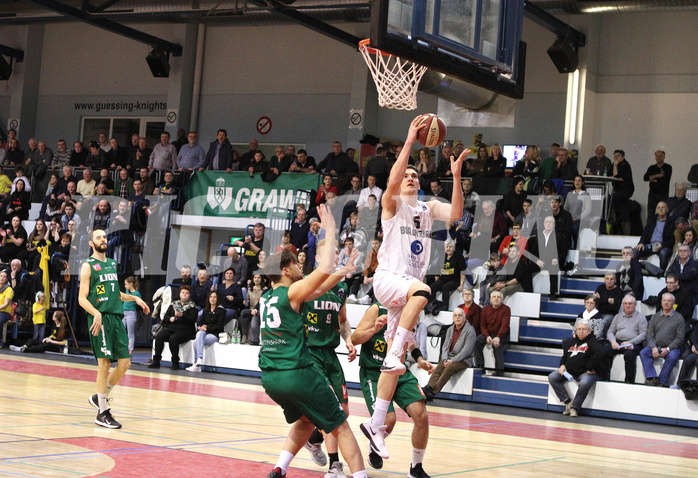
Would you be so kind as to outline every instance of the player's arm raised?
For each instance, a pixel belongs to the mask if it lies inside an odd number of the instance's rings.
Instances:
[[[81,267],[80,276],[79,299],[79,304],[89,315],[93,316],[93,323],[90,332],[95,336],[97,336],[101,327],[101,321],[102,317],[100,312],[92,305],[88,299],[91,275],[91,270],[90,265],[86,262],[84,262]]]
[[[300,310],[301,303],[311,299],[315,293],[315,298],[328,290],[332,286],[317,294],[333,271],[335,263],[335,248],[329,241],[326,246],[322,248],[321,256],[319,256],[318,267],[304,279],[297,281],[290,286],[288,292],[288,298],[294,310]],[[317,211],[321,221],[321,226],[325,233],[325,238],[334,238],[336,231],[335,221],[329,209],[324,203],[318,206]]]
[[[338,315],[339,321],[339,327],[340,335],[345,342],[348,352],[348,361],[351,362],[356,358],[357,351],[352,341],[351,336],[352,335],[351,326],[347,318],[346,313],[346,305],[343,305],[340,310]]]
[[[401,186],[409,160],[409,155],[419,130],[425,128],[426,124],[419,126],[420,116],[414,119],[410,125],[409,132],[402,150],[396,161],[393,165],[391,169],[386,188],[381,197],[381,203],[383,210],[382,215],[384,219],[389,219],[395,215],[397,207],[397,200],[401,191]]]
[[[351,337],[352,343],[355,345],[363,344],[367,341],[387,323],[387,315],[383,315],[379,316],[379,310],[378,305],[375,304],[367,309],[359,324],[358,324]]]
[[[318,294],[313,294],[305,301],[311,300],[318,297],[328,290],[330,289],[343,280],[346,275],[352,273],[356,270],[357,266],[355,263],[358,258],[360,253],[357,249],[353,249],[351,253],[350,258],[345,266],[335,272],[323,283],[321,287],[324,291]]]
[[[432,210],[436,219],[446,222],[454,222],[460,219],[463,213],[463,199],[460,187],[461,169],[466,156],[471,153],[470,149],[465,149],[456,160],[453,156],[450,158],[451,164],[451,169],[453,180],[453,186],[451,204],[442,203],[438,201],[429,201],[428,204]]]
[[[139,307],[141,307],[143,311],[145,314],[149,314],[150,311],[148,305],[140,298],[134,295],[128,294],[121,292],[120,295],[122,301],[135,301]]]

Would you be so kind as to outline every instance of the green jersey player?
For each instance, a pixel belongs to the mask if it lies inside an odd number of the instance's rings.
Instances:
[[[275,467],[267,478],[281,478],[285,475],[292,459],[308,440],[315,427],[334,435],[354,477],[366,478],[362,455],[352,431],[346,420],[346,416],[327,380],[314,363],[306,342],[303,308],[305,302],[315,299],[330,289],[329,279],[333,270],[335,251],[333,247],[324,247],[316,270],[305,279],[295,257],[290,251],[285,250],[270,257],[265,264],[265,272],[272,282],[272,288],[260,297],[260,314],[261,346],[259,366],[262,371],[261,381],[267,395],[282,407],[287,422],[293,424]],[[327,237],[334,237],[336,231],[334,219],[326,205],[319,205],[318,212]]]
[[[112,259],[106,258],[107,240],[105,231],[97,229],[92,231],[90,245],[95,253],[82,264],[80,275],[79,304],[88,314],[88,325],[91,333],[90,338],[93,352],[98,361],[97,394],[91,396],[88,400],[90,404],[99,410],[95,423],[106,428],[121,428],[121,424],[112,417],[108,404],[108,395],[130,366],[130,354],[126,330],[123,324],[123,301],[135,301],[148,315],[149,309],[145,302],[139,297],[121,292],[117,275],[117,263]],[[117,360],[117,366],[110,372],[111,360]]]
[[[373,413],[378,391],[378,381],[381,374],[381,368],[388,348],[385,336],[388,311],[379,302],[369,307],[352,335],[353,344],[362,344],[360,358],[360,382],[363,395],[370,413]],[[426,399],[415,376],[408,369],[404,374],[399,376],[392,400],[389,406],[385,424],[381,429],[384,437],[389,435],[396,423],[396,417],[392,401],[398,404],[412,419],[414,423],[412,438],[413,454],[408,478],[430,478],[423,469],[422,463],[428,442],[429,424],[425,403]],[[410,351],[417,361],[419,367],[431,374],[436,367],[421,356],[421,352],[413,344]],[[369,462],[373,468],[382,468],[383,460],[369,442]]]

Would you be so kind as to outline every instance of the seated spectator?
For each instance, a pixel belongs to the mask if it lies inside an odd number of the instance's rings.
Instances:
[[[8,263],[17,258],[20,252],[26,248],[27,232],[21,224],[19,216],[14,215],[9,224],[4,227],[4,229],[0,229],[0,235],[1,239],[0,244],[2,247],[0,250],[0,259],[3,262]]]
[[[219,305],[224,308],[226,316],[225,324],[238,317],[240,311],[245,306],[244,301],[243,293],[241,285],[234,281],[235,272],[233,268],[227,268],[224,273],[224,279],[219,285],[217,290],[218,294]]]
[[[196,330],[195,326],[197,319],[197,307],[195,303],[189,300],[190,298],[191,290],[189,286],[182,286],[180,289],[180,299],[173,302],[166,311],[162,323],[162,328],[155,337],[154,354],[152,358],[152,363],[148,365],[148,368],[155,369],[160,368],[160,364],[164,347],[164,342],[168,342],[172,358],[172,363],[171,368],[173,371],[180,370],[179,361],[179,346],[194,338]]]
[[[107,190],[107,194],[112,195],[114,191],[114,186],[115,188],[114,182],[111,177],[110,172],[108,168],[102,168],[100,171],[100,176],[96,179],[97,185],[101,184],[105,185]]]
[[[259,301],[261,295],[268,289],[264,286],[264,282],[261,274],[253,274],[252,282],[247,292],[248,300],[248,308],[242,310],[239,324],[242,336],[241,341],[242,344],[248,343],[251,345],[259,345],[260,322]]]
[[[93,225],[93,230],[100,229],[105,231],[108,230],[108,226],[110,221],[112,211],[110,203],[106,199],[102,199],[97,203],[95,210]]]
[[[92,197],[95,193],[96,183],[92,176],[92,170],[89,168],[85,168],[83,171],[83,179],[77,182],[77,192],[85,197]]]
[[[121,198],[116,209],[112,211],[108,229],[104,229],[108,232],[108,251],[107,255],[114,258],[114,252],[116,247],[121,246],[127,247],[131,245],[133,241],[132,234],[129,228],[131,216],[131,210],[127,200]]]
[[[471,159],[466,159],[464,166],[466,168],[465,175],[472,177],[477,177],[482,175],[487,165],[489,154],[487,145],[481,144],[478,149],[476,157]]]
[[[307,243],[308,239],[308,232],[310,228],[308,220],[308,215],[305,207],[299,207],[297,209],[297,213],[296,218],[292,224],[290,229],[291,237],[291,242],[299,252]]]
[[[37,219],[35,223],[35,227],[25,243],[26,247],[18,252],[17,258],[21,260],[28,270],[34,271],[38,269],[40,258],[40,254],[36,248],[42,243],[48,245],[51,241],[48,229],[45,222],[41,219]]]
[[[6,217],[19,216],[20,220],[28,220],[31,207],[31,197],[28,191],[26,190],[24,181],[21,179],[15,183],[15,190],[10,194],[6,211]]]
[[[501,211],[504,211],[505,219],[509,227],[516,221],[516,217],[523,212],[523,202],[526,198],[527,194],[524,190],[525,178],[518,176],[513,179],[512,185],[512,189],[504,195]]]
[[[533,214],[533,207],[531,199],[524,199],[522,206],[522,213],[517,216],[515,222],[520,224],[521,228],[521,235],[526,238],[530,237],[533,233],[536,222],[536,218]]]
[[[151,171],[147,168],[141,168],[138,175],[137,179],[140,179],[142,186],[143,191],[146,195],[155,190],[156,186],[155,181],[155,174],[151,174]]]
[[[603,176],[612,174],[612,164],[610,159],[606,155],[606,149],[604,145],[600,144],[595,147],[595,156],[593,156],[586,162],[585,174],[590,175]]]
[[[678,257],[667,270],[667,273],[674,273],[681,283],[683,287],[689,290],[694,298],[694,305],[698,294],[698,262],[691,257],[691,251],[689,245],[683,244],[678,247]]]
[[[362,262],[362,258],[360,254],[354,253],[355,250],[353,237],[349,236],[344,241],[344,246],[340,252],[337,267],[338,270],[346,266],[353,257],[355,257],[353,260],[357,267],[353,273],[346,274],[343,280],[346,284],[350,294],[347,298],[348,301],[353,302],[357,302],[358,300],[356,296],[363,281],[363,276],[361,268]],[[324,240],[320,240],[318,247],[322,245]]]
[[[314,157],[308,156],[307,151],[303,149],[298,150],[296,158],[292,164],[289,170],[290,172],[311,173],[315,172],[316,165]]]
[[[68,230],[68,223],[74,220],[76,229],[78,229],[81,223],[81,219],[76,213],[75,215],[76,209],[75,205],[72,201],[68,201],[65,205],[64,209],[64,213],[61,218],[61,222],[64,230]]]
[[[367,253],[363,268],[363,284],[371,286],[366,295],[359,301],[363,304],[372,303],[375,299],[372,285],[374,276],[377,269],[378,263],[377,255],[382,243],[382,239],[377,237],[372,240],[372,249]]]
[[[323,183],[318,189],[316,197],[315,204],[318,205],[326,202],[327,198],[327,193],[332,192],[336,195],[338,195],[338,188],[332,185],[332,176],[329,174],[325,174],[323,177]]]
[[[237,283],[242,287],[246,286],[248,274],[248,263],[238,252],[236,247],[230,246],[227,250],[227,256],[223,264],[223,270],[225,271],[230,268],[233,269],[234,273],[233,281]]]
[[[223,333],[226,320],[226,311],[220,304],[220,297],[218,292],[214,291],[210,291],[208,295],[207,305],[204,309],[201,318],[197,324],[197,330],[194,342],[194,355],[195,363],[191,366],[185,369],[191,372],[201,372],[201,366],[203,363],[203,357],[204,349],[219,341],[219,334]]]
[[[360,251],[364,251],[367,244],[367,235],[365,231],[359,227],[359,214],[352,212],[349,217],[349,223],[340,231],[338,238],[340,243],[344,243],[344,240],[349,237],[354,238],[354,247]]]
[[[53,322],[51,332],[48,337],[41,336],[40,338],[36,339],[32,337],[22,347],[11,345],[10,349],[15,352],[32,353],[39,353],[50,352],[59,353],[63,351],[68,342],[67,338],[68,334],[67,325],[67,319],[62,311],[54,311],[52,318]]]
[[[250,275],[254,277],[254,274],[260,274],[262,277],[264,285],[267,288],[271,286],[270,281],[267,276],[264,270],[267,255],[265,250],[261,250],[258,255],[258,262],[254,269]],[[248,288],[252,281],[251,278],[248,282]]]
[[[316,248],[317,244],[320,240],[324,238],[324,230],[320,230],[320,222],[318,218],[313,217],[308,220],[309,224],[308,241],[305,247],[307,254],[307,258],[310,265],[314,265],[315,263]]]
[[[553,216],[555,220],[555,230],[561,233],[568,245],[571,245],[573,237],[573,219],[571,214],[560,206],[562,199],[558,194],[551,197],[550,203]]]
[[[685,327],[683,317],[674,310],[674,296],[666,292],[661,298],[661,310],[653,315],[648,325],[646,346],[640,351],[640,357],[646,378],[645,385],[656,386],[660,385],[668,387],[670,376],[680,357],[685,337]],[[665,359],[658,377],[654,365],[655,358]]]
[[[363,207],[358,214],[358,228],[363,231],[364,231],[366,240],[373,239],[378,234],[380,226],[380,213],[381,209],[377,197],[371,194],[368,198],[366,207]]]
[[[276,155],[271,157],[269,165],[269,172],[276,177],[289,170],[294,158],[286,155],[286,149],[282,146],[276,146],[275,151]]]
[[[280,252],[284,250],[289,250],[295,255],[297,254],[297,250],[295,246],[291,242],[291,235],[290,230],[284,230],[282,237],[282,242],[276,247],[274,252]]]
[[[503,304],[503,298],[501,292],[495,290],[490,296],[490,300],[491,304],[483,308],[481,312],[481,334],[477,338],[477,343],[475,351],[475,366],[485,370],[483,350],[486,344],[492,346],[495,360],[495,370],[493,375],[498,376],[503,376],[504,364],[504,357],[506,346],[509,342],[510,330],[510,318],[511,312],[509,307]]]
[[[140,179],[136,179],[133,183],[133,192],[129,198],[129,203],[132,205],[138,202],[144,202],[146,199],[146,193],[143,188],[143,184]]]
[[[119,176],[116,181],[113,194],[124,199],[128,199],[133,193],[133,184],[134,180],[129,175],[127,169],[121,169],[119,172]]]
[[[69,165],[75,167],[83,167],[85,166],[88,153],[87,149],[85,149],[83,143],[79,141],[75,141],[73,150],[71,152],[70,160]]]
[[[578,174],[576,166],[568,156],[568,150],[565,148],[559,148],[557,152],[557,156],[551,172],[551,179],[556,179],[573,180],[574,176]]]
[[[600,379],[597,370],[602,358],[602,348],[592,331],[589,321],[582,319],[577,324],[575,337],[563,340],[563,353],[558,370],[552,372],[548,377],[549,381],[559,400],[566,404],[563,414],[576,418],[592,386]],[[573,380],[579,381],[579,387],[572,401],[563,383]]]
[[[86,157],[84,164],[86,168],[91,168],[96,170],[104,167],[108,167],[107,159],[105,151],[102,149],[96,141],[90,141],[89,146],[89,152]]]
[[[667,200],[668,214],[669,220],[674,220],[679,217],[686,219],[688,219],[691,212],[692,204],[690,200],[686,198],[687,187],[685,183],[677,183],[675,187],[675,196],[671,197]]]
[[[506,264],[510,246],[516,245],[521,253],[526,250],[527,244],[527,238],[522,236],[521,233],[522,227],[520,223],[514,221],[512,228],[512,234],[505,236],[500,245],[499,252],[502,264]]]
[[[244,248],[244,256],[248,263],[248,281],[251,277],[251,275],[257,267],[258,263],[258,255],[260,251],[262,251],[264,244],[265,225],[261,223],[256,223],[253,228],[253,236],[245,236],[244,240],[237,240],[233,242],[233,246]]]
[[[575,245],[577,243],[580,226],[591,227],[592,201],[591,197],[586,190],[585,182],[583,176],[578,174],[574,178],[574,189],[567,194],[565,201],[564,208],[572,217],[572,236]]]
[[[252,177],[255,173],[264,175],[268,171],[269,167],[269,163],[265,159],[264,155],[260,150],[255,154],[253,159],[247,168],[248,172]]]
[[[676,273],[671,272],[666,275],[666,287],[655,296],[648,297],[647,301],[643,301],[651,306],[660,305],[658,298],[663,296],[667,292],[673,295],[675,299],[674,309],[683,317],[686,323],[686,330],[688,331],[693,321],[694,300],[693,293],[686,287],[681,287],[679,278]]]
[[[192,283],[190,297],[199,310],[201,310],[206,307],[207,302],[206,302],[209,291],[212,291],[213,283],[208,274],[207,269],[200,269],[197,273],[197,280]]]
[[[449,326],[442,342],[440,359],[436,367],[423,391],[428,401],[433,400],[434,396],[439,393],[452,377],[458,373],[472,366],[476,340],[476,334],[474,329],[466,319],[466,312],[460,308],[456,308],[453,312],[453,324]]]
[[[691,379],[698,363],[698,327],[694,327],[691,334],[690,343],[691,341],[690,353],[683,358],[683,364],[679,373],[677,382],[684,380]]]
[[[489,299],[490,295],[488,293],[489,288],[492,287],[497,280],[497,277],[503,267],[500,260],[499,254],[495,253],[491,253],[489,261],[484,263],[483,266],[486,272],[485,280],[484,278],[479,284],[480,290],[480,294],[479,305],[482,307],[489,304]]]
[[[1,331],[5,324],[11,320],[12,316],[12,302],[14,295],[14,291],[8,279],[9,276],[7,271],[0,271],[0,329]],[[0,343],[1,348],[5,346],[5,343]]]
[[[191,266],[187,265],[183,265],[180,270],[180,277],[172,280],[172,284],[176,285],[172,289],[172,300],[179,300],[179,291],[181,286],[185,285],[191,287],[192,283],[192,271]]]
[[[675,239],[675,244],[673,250],[672,256],[669,262],[670,265],[676,258],[678,250],[679,245],[684,242],[686,233],[690,228],[688,221],[681,217],[677,217],[674,221],[676,228],[674,233]],[[688,243],[691,249],[693,253],[693,244]]]
[[[435,280],[429,284],[431,290],[431,294],[429,299],[431,312],[434,312],[437,292],[441,292],[441,296],[442,310],[450,310],[449,304],[451,293],[457,290],[462,292],[466,279],[466,265],[465,260],[460,252],[456,252],[455,244],[453,240],[449,238],[444,242],[445,253],[442,267],[439,275],[435,276]]]
[[[480,202],[480,198],[479,194],[473,191],[473,184],[471,179],[467,178],[462,181],[463,201],[463,205],[464,209],[467,209],[470,213],[474,215],[476,207]]]
[[[551,201],[553,197],[558,195],[557,188],[552,180],[545,180],[542,184],[541,192],[537,200],[533,210],[533,216],[537,220],[546,216],[552,214]],[[532,229],[531,235],[536,233]]]
[[[357,204],[357,209],[360,210],[368,206],[369,198],[371,195],[375,196],[377,202],[380,203],[380,199],[382,196],[383,190],[375,184],[377,184],[376,176],[372,175],[368,175],[367,180],[367,187],[361,189],[359,197]]]
[[[176,185],[174,181],[174,173],[168,170],[164,172],[163,176],[163,180],[157,185],[153,191],[153,195],[168,196],[176,195],[179,189]]]
[[[502,293],[503,299],[512,295],[518,292],[532,292],[533,288],[528,264],[521,257],[521,251],[517,245],[511,245],[508,250],[508,262],[504,264],[495,278],[495,282],[488,290],[488,295],[496,290]]]
[[[451,198],[446,192],[443,188],[439,179],[437,178],[432,178],[429,184],[429,188],[431,191],[431,195],[435,197],[435,198],[439,198],[449,202]]]
[[[498,251],[502,239],[508,234],[508,230],[505,219],[501,212],[497,211],[494,202],[490,200],[487,200],[482,203],[482,214],[475,216],[476,225],[473,228],[471,235],[473,237],[491,232],[491,242],[490,252]]]
[[[588,320],[592,332],[599,342],[600,343],[605,343],[603,315],[597,310],[598,299],[594,294],[588,294],[585,299],[585,310],[579,313],[574,324],[575,331],[580,320]]]
[[[2,163],[0,163],[0,197],[4,198],[5,197],[10,194],[12,186],[12,182],[6,174],[4,173]]]
[[[10,147],[7,151],[7,164],[12,165],[20,165],[24,163],[25,154],[23,150],[20,149],[20,144],[18,140],[13,138],[9,140]]]
[[[637,300],[642,300],[644,293],[644,288],[641,263],[635,258],[635,251],[631,246],[627,246],[622,249],[623,260],[616,268],[616,281],[623,294],[632,293]]]
[[[613,319],[608,330],[606,337],[608,343],[604,349],[608,362],[607,371],[611,369],[613,357],[621,352],[624,356],[625,368],[625,383],[634,383],[636,372],[636,360],[647,335],[647,320],[640,312],[636,310],[637,300],[631,295],[626,295],[622,301],[622,312],[619,312]]]
[[[542,271],[548,271],[550,278],[550,292],[548,298],[550,300],[556,300],[558,291],[558,275],[560,271],[568,268],[563,266],[566,257],[570,246],[561,233],[555,229],[555,220],[553,216],[546,216],[543,225],[543,230],[532,236],[528,239],[526,257],[528,257],[531,270],[535,272]]]
[[[430,150],[424,147],[420,149],[418,159],[415,165],[420,178],[420,185],[421,189],[426,190],[430,183],[435,178],[436,168],[435,160]]]
[[[108,196],[112,195],[108,191],[106,184],[102,183],[98,183],[95,189],[95,194],[93,197],[94,201],[98,199],[94,199],[100,196],[105,197],[103,196]]]
[[[512,174],[513,177],[521,176],[527,181],[526,188],[529,191],[535,190],[534,187],[533,180],[539,177],[540,173],[541,158],[540,157],[540,148],[536,145],[528,145],[524,157],[516,163],[513,169]]]
[[[312,272],[309,262],[307,260],[307,253],[303,250],[299,250],[297,256],[297,261],[300,268],[304,276],[305,276]]]
[[[658,254],[660,258],[660,268],[666,271],[675,241],[674,232],[675,228],[675,224],[667,219],[668,208],[665,202],[661,201],[657,204],[656,211],[656,216],[649,218],[641,236],[640,241],[635,248],[638,252],[638,258],[642,258],[647,257],[653,254]]]

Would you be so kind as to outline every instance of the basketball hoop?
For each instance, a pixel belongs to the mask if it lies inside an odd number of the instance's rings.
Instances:
[[[370,70],[377,88],[379,105],[383,107],[392,108],[400,110],[412,110],[417,108],[416,98],[417,87],[428,67],[426,67],[387,53],[369,46],[370,39],[365,39],[359,42],[359,48]]]

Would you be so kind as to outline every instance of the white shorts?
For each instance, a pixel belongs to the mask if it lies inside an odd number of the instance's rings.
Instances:
[[[373,285],[374,293],[376,298],[388,311],[388,318],[387,329],[384,335],[392,340],[396,334],[402,312],[407,302],[409,289],[414,282],[423,282],[416,278],[406,274],[399,274],[391,272],[377,271],[374,276]],[[415,341],[411,334],[407,341],[408,345]]]

